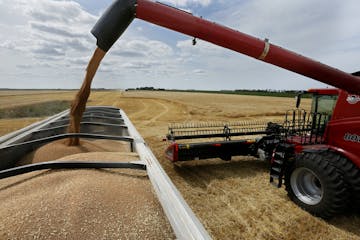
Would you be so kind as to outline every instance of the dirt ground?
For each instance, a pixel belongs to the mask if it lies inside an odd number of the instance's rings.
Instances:
[[[284,189],[277,189],[268,183],[268,166],[259,160],[248,157],[236,158],[229,162],[225,162],[218,159],[180,163],[174,165],[165,158],[163,153],[166,145],[162,140],[167,132],[168,123],[190,121],[212,121],[273,120],[282,119],[284,111],[294,108],[295,99],[287,98],[263,97],[211,94],[160,92],[129,92],[117,91],[115,92],[93,92],[90,97],[89,105],[105,105],[119,107],[125,110],[132,121],[149,145],[167,173],[210,234],[215,239],[360,239],[360,215],[352,215],[339,217],[330,221],[326,221],[312,216],[299,208],[289,200]],[[74,92],[41,92],[42,96],[38,97],[35,91],[31,96],[11,92],[7,94],[0,93],[0,108],[16,100],[19,105],[38,101],[59,99],[64,100],[72,99]],[[0,133],[5,134],[39,119],[0,120]],[[303,99],[302,106],[308,110],[310,103],[309,99]]]

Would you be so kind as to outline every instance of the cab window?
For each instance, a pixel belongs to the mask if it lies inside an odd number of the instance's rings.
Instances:
[[[313,98],[312,104],[312,108],[311,112],[316,113],[324,114],[328,116],[331,116],[335,107],[338,96],[336,95],[314,95]]]

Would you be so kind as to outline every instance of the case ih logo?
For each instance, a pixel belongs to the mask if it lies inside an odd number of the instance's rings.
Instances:
[[[346,133],[344,137],[344,140],[347,141],[351,142],[360,143],[360,136],[356,134],[354,134]]]
[[[359,102],[360,102],[360,96],[356,95],[348,95],[347,100],[348,103],[351,104],[355,104]]]

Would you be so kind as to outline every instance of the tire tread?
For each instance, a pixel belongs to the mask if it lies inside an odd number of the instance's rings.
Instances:
[[[334,154],[329,154],[329,152],[304,152],[304,153],[297,155],[295,162],[286,172],[285,177],[285,187],[289,197],[293,201],[298,205],[312,214],[323,218],[328,219],[345,211],[349,201],[349,195],[350,193],[348,183],[345,181],[343,171],[339,163],[345,163],[339,160]],[[318,204],[314,205],[307,205],[297,198],[292,189],[290,182],[290,177],[293,170],[298,167],[307,167],[321,176],[323,182],[325,194],[322,201]]]

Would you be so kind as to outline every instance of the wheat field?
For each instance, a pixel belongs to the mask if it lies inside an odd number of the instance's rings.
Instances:
[[[269,121],[282,119],[285,111],[294,108],[295,100],[290,98],[263,97],[197,93],[188,93],[137,91],[96,91],[91,93],[88,105],[102,105],[118,107],[123,109],[147,142],[169,176],[212,237],[214,239],[356,239],[360,239],[360,216],[356,214],[351,214],[326,221],[315,217],[300,209],[289,200],[284,189],[277,189],[268,183],[268,168],[267,164],[251,157],[239,157],[227,162],[217,159],[172,164],[163,156],[167,143],[162,141],[167,132],[168,123],[195,121],[222,121],[265,120]],[[54,100],[71,100],[76,93],[72,91],[40,91],[2,91],[0,95],[0,108],[25,105]],[[0,119],[0,131],[2,135],[20,128],[39,120],[39,118],[27,118],[25,119]],[[303,99],[302,108],[309,109],[310,105],[310,99]]]

